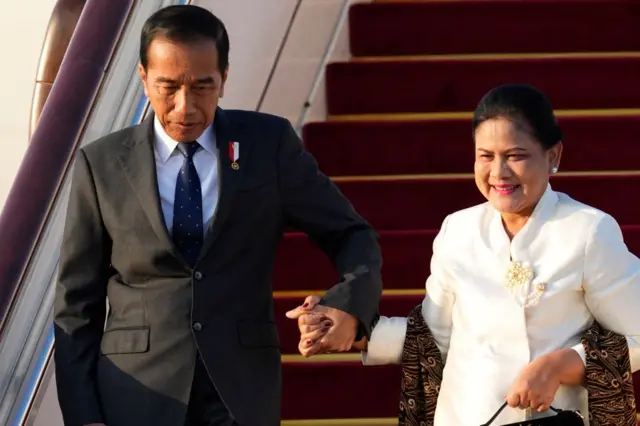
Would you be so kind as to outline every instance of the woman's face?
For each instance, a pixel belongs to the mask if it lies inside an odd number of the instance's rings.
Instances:
[[[561,143],[546,151],[541,146],[521,124],[504,118],[495,118],[484,122],[477,127],[475,133],[475,180],[478,188],[496,210],[504,214],[530,215],[544,192],[548,183],[552,168],[559,165],[562,148]]]

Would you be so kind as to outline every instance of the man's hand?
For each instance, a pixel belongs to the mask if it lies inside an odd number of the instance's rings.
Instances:
[[[310,296],[305,299],[304,304],[286,313],[289,319],[298,319],[298,323],[301,334],[301,339],[299,345],[299,352],[306,357],[319,353],[326,353],[331,351],[344,352],[351,350],[357,333],[358,321],[355,317],[343,311],[318,304],[322,298],[316,296]]]

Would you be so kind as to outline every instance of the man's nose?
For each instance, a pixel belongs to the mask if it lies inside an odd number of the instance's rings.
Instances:
[[[188,90],[182,89],[177,95],[175,106],[175,110],[180,113],[184,115],[189,115],[195,111],[194,97],[190,94]]]

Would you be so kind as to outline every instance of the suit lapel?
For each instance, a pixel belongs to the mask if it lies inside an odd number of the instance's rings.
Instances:
[[[119,163],[149,220],[152,227],[159,238],[170,252],[188,266],[174,244],[166,226],[160,204],[153,146],[153,125],[154,115],[150,114],[134,131],[133,137],[124,143],[125,150],[118,158]]]
[[[220,195],[216,211],[207,232],[202,249],[201,257],[208,252],[221,230],[233,209],[233,202],[241,183],[251,146],[252,141],[248,138],[243,138],[241,132],[241,123],[234,120],[223,109],[217,108],[214,123],[216,138],[216,142],[219,154],[219,167]],[[238,168],[234,167],[229,145],[237,141],[239,148],[239,156],[237,162]]]

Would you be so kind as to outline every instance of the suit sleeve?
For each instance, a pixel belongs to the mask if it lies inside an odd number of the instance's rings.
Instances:
[[[330,289],[323,297],[321,304],[347,312],[357,318],[360,323],[357,339],[370,336],[371,323],[378,317],[378,306],[382,291],[381,268],[381,255],[377,234],[367,222],[357,214],[352,206],[330,179],[319,170],[316,160],[304,148],[301,141],[288,121],[286,121],[279,143],[278,156],[279,184],[285,222],[290,225],[306,233],[314,243],[326,253],[341,276],[341,281]]]
[[[103,422],[96,385],[96,364],[99,354],[106,313],[106,285],[110,263],[111,242],[102,221],[93,177],[85,153],[81,150],[77,154],[72,182],[60,259],[58,280],[56,285],[54,311],[55,347],[55,366],[58,397],[65,425],[72,426]]]
[[[625,335],[629,345],[632,371],[640,370],[640,311],[637,306],[640,299],[640,259],[630,252],[624,242],[621,230],[616,221],[610,215],[605,215],[598,223],[592,233],[586,247],[583,286],[586,304],[594,317],[603,327],[618,334]],[[582,356],[584,361],[584,349],[574,348]]]
[[[430,265],[430,274],[426,282],[426,294],[423,300],[421,309],[423,317],[445,362],[448,352],[452,326],[453,307],[456,299],[454,290],[451,285],[451,281],[447,273],[443,253],[444,238],[446,231],[447,217],[433,243],[433,253]],[[364,365],[401,364],[407,329],[407,317],[388,317],[382,316],[371,332],[371,338],[366,351],[362,353]]]

